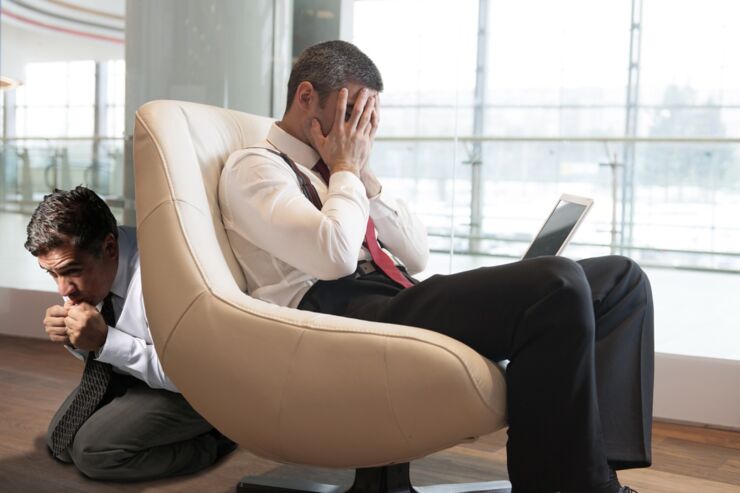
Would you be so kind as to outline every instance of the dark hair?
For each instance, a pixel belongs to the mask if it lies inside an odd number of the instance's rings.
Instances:
[[[351,43],[337,40],[320,43],[309,47],[300,54],[293,67],[289,79],[286,111],[290,108],[299,84],[304,81],[310,82],[317,91],[322,105],[331,92],[339,89],[349,82],[354,82],[378,91],[383,91],[382,78],[378,69],[371,59]]]
[[[99,255],[105,238],[111,233],[118,239],[117,221],[107,205],[94,191],[82,186],[78,186],[72,190],[64,191],[56,189],[53,193],[46,195],[34,212],[27,227],[27,239],[24,246],[34,256],[42,255],[67,243],[92,254]]]

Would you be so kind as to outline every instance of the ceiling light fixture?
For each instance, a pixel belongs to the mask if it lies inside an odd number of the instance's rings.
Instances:
[[[2,91],[14,89],[22,84],[21,82],[14,79],[8,78],[9,77],[0,76],[0,91]]]

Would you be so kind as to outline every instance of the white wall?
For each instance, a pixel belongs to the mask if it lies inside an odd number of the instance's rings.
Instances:
[[[654,412],[654,416],[680,422],[687,422],[715,425],[740,431],[740,391],[737,387],[740,377],[740,361],[660,353],[656,354]]]
[[[40,29],[29,29],[8,21],[3,21],[0,32],[1,37],[0,50],[0,71],[6,76],[23,81],[25,64],[36,62],[87,60],[103,61],[124,58],[124,45]]]
[[[47,339],[43,326],[43,320],[46,309],[50,306],[61,303],[61,297],[54,291],[43,291],[4,287],[0,287],[0,334]]]

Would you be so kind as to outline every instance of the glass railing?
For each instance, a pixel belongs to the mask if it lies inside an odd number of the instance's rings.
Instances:
[[[596,203],[567,252],[569,256],[582,257],[613,253],[630,255],[645,265],[740,273],[740,139],[710,138],[482,137],[418,136],[378,137],[371,162],[390,194],[406,198],[429,227],[432,251],[519,258],[562,192],[593,197]]]
[[[32,138],[5,138],[0,141],[0,208],[6,211],[31,212],[42,198],[56,188],[67,189],[83,184],[93,189],[108,201],[114,207],[120,209],[124,204],[123,179],[123,138],[102,137],[98,138],[53,138],[36,137]]]
[[[404,198],[423,219],[430,233],[430,246],[434,252],[519,258],[562,192],[593,197],[595,205],[566,253],[574,258],[615,253],[631,255],[645,265],[740,273],[740,139],[712,138],[674,138],[506,137],[395,136],[378,137],[371,162],[389,194]],[[123,138],[16,138],[0,140],[0,209],[30,213],[45,194],[56,188],[68,189],[82,183],[94,189],[112,205],[117,217],[123,214],[124,198]]]

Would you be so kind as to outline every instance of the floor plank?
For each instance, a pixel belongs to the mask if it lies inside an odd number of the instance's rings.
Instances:
[[[136,492],[158,493],[195,492],[233,492],[237,482],[244,475],[298,478],[341,484],[351,484],[353,471],[308,468],[278,464],[258,457],[240,449],[206,471],[191,476],[143,483],[96,482],[83,477],[74,467],[55,462],[46,450],[44,436],[48,422],[59,404],[78,382],[83,365],[58,345],[46,341],[0,336],[0,493],[44,493],[48,492],[91,493]],[[653,468],[620,472],[622,481],[643,493],[740,493],[740,433],[666,423],[654,423]],[[501,431],[471,443],[466,443],[415,462],[412,466],[412,480],[418,485],[445,483],[486,481],[506,479],[506,432]]]

